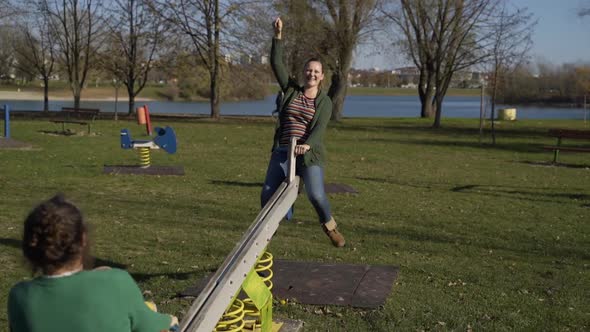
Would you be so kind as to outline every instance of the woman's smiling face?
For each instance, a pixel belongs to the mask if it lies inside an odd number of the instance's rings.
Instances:
[[[317,61],[309,61],[305,66],[304,70],[305,84],[305,88],[311,88],[319,86],[320,82],[323,80],[324,76],[323,70],[321,62]]]

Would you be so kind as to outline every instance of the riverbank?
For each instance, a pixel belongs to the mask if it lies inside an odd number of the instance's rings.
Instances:
[[[97,87],[89,87],[83,90],[82,101],[89,102],[112,102],[117,101],[124,104],[128,102],[128,96],[125,89],[121,88],[117,90],[111,86],[101,86]],[[9,100],[20,101],[43,101],[44,96],[42,88],[35,86],[29,86],[21,87],[0,85],[0,102]],[[375,98],[373,97],[413,97],[418,98],[416,89],[392,88],[384,88],[350,87],[347,92],[348,96]],[[190,100],[178,99],[171,100],[168,86],[146,86],[135,99],[136,102],[170,102],[193,103],[209,103],[207,98],[194,98]],[[569,109],[575,108],[584,109],[583,103],[543,102],[521,102],[519,103],[505,103],[511,107],[537,108],[542,109],[548,108]],[[445,104],[455,97],[477,98],[478,106],[481,89],[449,89],[445,99]],[[50,89],[49,102],[73,101],[72,93],[64,87],[55,87]],[[234,100],[225,98],[222,103],[234,103],[238,102],[257,103],[263,100]],[[266,99],[272,99],[274,104],[274,92],[268,95]],[[272,86],[269,91],[276,91],[278,87]]]
[[[0,86],[0,100],[43,100],[43,91],[40,87],[28,86],[23,87],[17,86]],[[128,96],[124,88],[119,88],[117,93],[115,88],[111,86],[100,86],[98,87],[89,87],[83,90],[82,95],[82,100],[93,101],[114,101],[116,94],[119,101],[124,101],[128,100]],[[417,90],[413,89],[397,88],[385,88],[352,87],[348,88],[348,95],[359,96],[417,96]],[[136,101],[170,101],[168,87],[164,86],[146,86],[136,98]],[[71,91],[64,87],[55,87],[50,89],[49,96],[49,100],[72,100],[72,96]],[[478,96],[480,93],[480,89],[449,89],[447,96]],[[276,85],[268,90],[272,95],[276,90]],[[206,101],[209,99],[203,98],[189,101]]]
[[[43,92],[25,89],[19,89],[15,90],[0,90],[0,100],[38,100],[42,101],[44,98]],[[113,101],[117,100],[123,102],[127,102],[128,98],[127,94],[115,97],[115,94],[109,95],[108,91],[104,91],[104,89],[92,89],[83,94],[81,100],[86,101]],[[73,100],[71,93],[68,95],[63,91],[52,91],[49,96],[49,100],[54,100],[64,101]],[[135,101],[151,101],[155,99],[150,98],[136,97]]]

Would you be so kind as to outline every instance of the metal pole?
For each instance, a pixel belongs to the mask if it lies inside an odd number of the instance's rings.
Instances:
[[[587,98],[586,100],[587,95],[585,93],[584,98],[584,123],[586,123],[587,119],[587,110],[586,106],[587,104],[586,105]]]
[[[119,83],[116,79],[114,80],[115,86],[115,105],[114,116],[114,120],[117,121],[118,119],[118,97]]]
[[[479,141],[481,144],[483,133],[483,128],[484,108],[484,87],[482,83],[481,87],[480,100],[480,113],[479,132]]]
[[[4,105],[4,113],[5,117],[4,128],[4,137],[6,138],[10,138],[10,109],[9,105],[5,104]]]

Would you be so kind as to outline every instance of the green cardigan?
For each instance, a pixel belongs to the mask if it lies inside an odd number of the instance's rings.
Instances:
[[[56,278],[38,277],[29,281],[20,282],[11,289],[8,298],[8,319],[11,332],[75,331],[80,332],[155,332],[169,329],[171,320],[170,316],[152,311],[146,305],[141,291],[130,275],[125,271],[117,269],[82,271],[72,275]]]
[[[318,165],[322,166],[326,158],[326,150],[323,142],[326,129],[331,117],[332,109],[332,101],[323,90],[319,90],[315,100],[315,107],[316,111],[308,129],[310,133],[306,141],[310,148],[308,152],[304,154],[303,162],[304,166]],[[281,129],[280,122],[288,106],[291,102],[298,94],[303,92],[304,88],[299,83],[289,76],[283,61],[283,42],[279,39],[273,37],[271,52],[271,65],[280,87],[284,94],[281,105],[279,109],[279,118],[274,137],[273,150],[279,146],[279,141],[281,134]]]

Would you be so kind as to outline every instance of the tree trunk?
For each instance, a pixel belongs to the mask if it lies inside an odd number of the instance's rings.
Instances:
[[[210,91],[211,117],[218,120],[220,117],[220,107],[219,103],[220,97],[220,84],[219,80],[220,68],[219,60],[220,54],[220,28],[221,20],[219,14],[219,0],[214,0],[214,22],[213,20],[214,28],[212,41],[210,36],[207,38],[213,42],[209,44],[209,59],[212,63],[212,69],[210,65]]]
[[[135,97],[132,93],[130,96],[129,94],[129,110],[128,115],[132,116],[133,115],[136,113],[135,110]]]
[[[436,107],[435,114],[435,119],[432,127],[435,128],[439,128],[441,127],[442,109],[442,97],[436,97],[435,102]]]
[[[210,100],[211,110],[210,117],[214,119],[219,119],[220,117],[219,93],[219,86],[218,79],[215,74],[211,73],[210,80],[210,89],[211,93],[210,96]]]
[[[136,113],[135,108],[135,95],[133,89],[133,84],[127,84],[128,102],[128,115],[131,116],[135,114]]]
[[[435,92],[433,88],[432,89],[431,79],[426,72],[421,70],[418,89],[419,97],[421,104],[421,112],[420,114],[421,118],[430,118],[434,116],[433,99]]]
[[[81,93],[81,89],[79,88],[75,88],[73,89],[74,105],[74,109],[79,109],[80,107]]]
[[[341,51],[340,66],[337,66],[336,74],[337,80],[333,80],[328,92],[329,95],[332,100],[333,104],[332,116],[331,119],[338,122],[342,117],[343,108],[348,86],[348,76],[352,61],[352,49],[347,47]]]
[[[421,118],[431,118],[434,116],[436,107],[434,106],[433,99],[434,93],[431,89],[431,91],[428,91],[426,95],[422,96],[420,96],[421,106]]]
[[[494,120],[495,114],[496,96],[497,94],[496,83],[495,81],[492,89],[491,108],[490,122],[491,120],[491,122],[492,144],[495,145],[496,143],[495,127]]]
[[[328,94],[332,100],[333,106],[331,119],[335,121],[339,121],[342,117],[342,112],[347,89],[347,80],[341,79],[342,73],[338,72],[333,75],[332,83],[328,91]]]
[[[43,112],[48,112],[49,110],[49,106],[48,89],[48,84],[49,80],[48,77],[44,77],[43,79],[44,85],[44,105]]]

